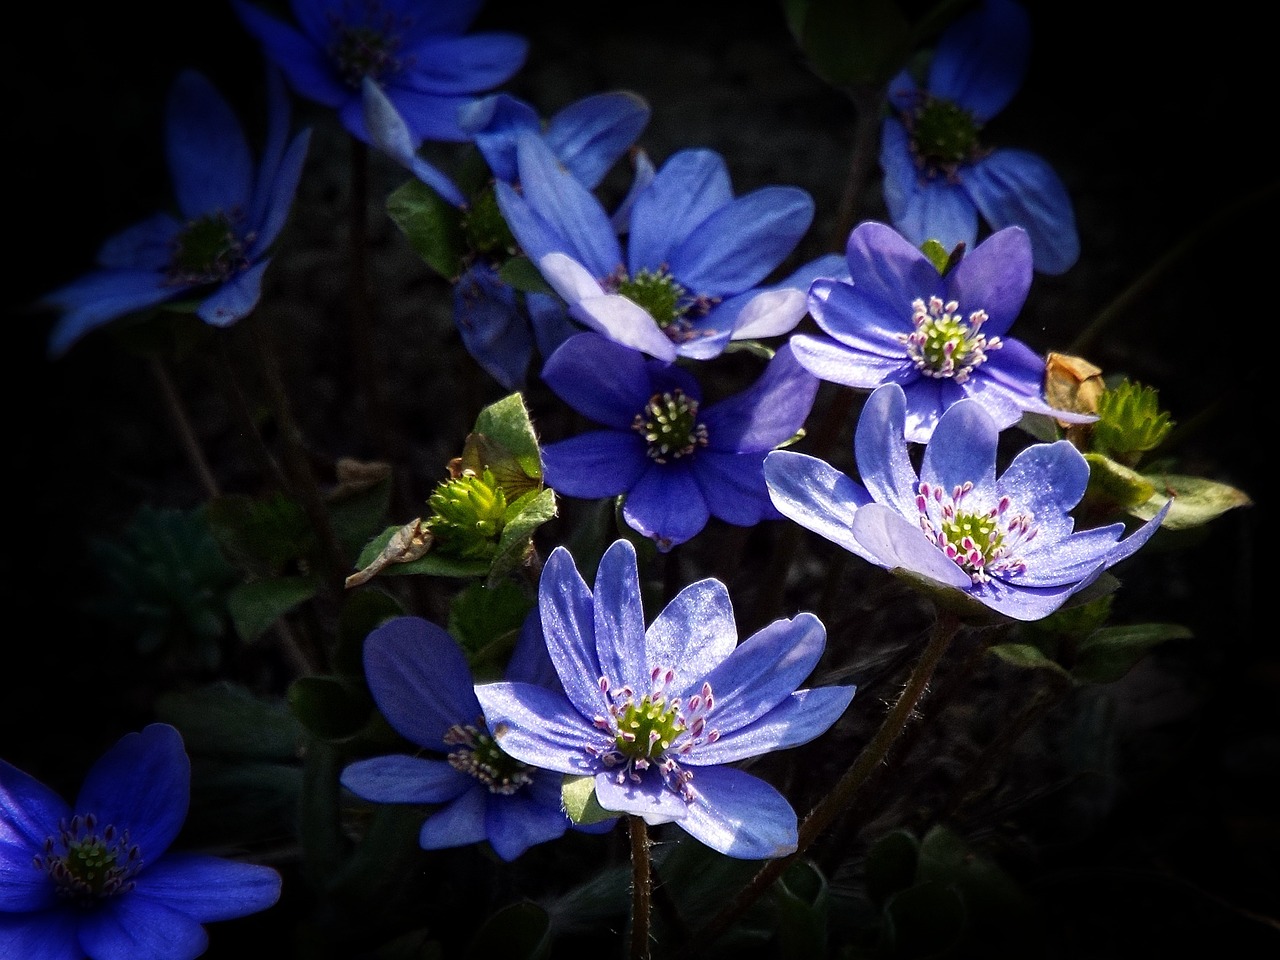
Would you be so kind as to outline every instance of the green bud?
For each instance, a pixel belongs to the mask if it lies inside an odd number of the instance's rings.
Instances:
[[[425,523],[434,538],[436,551],[464,559],[485,560],[495,557],[508,503],[505,494],[489,469],[478,475],[469,470],[454,478],[440,483],[428,501],[433,514]]]
[[[1109,454],[1113,458],[1132,466],[1139,460],[1142,454],[1152,450],[1163,441],[1173,426],[1170,416],[1159,408],[1158,393],[1155,389],[1131,382],[1126,379],[1113,388],[1105,390],[1098,399],[1097,412],[1099,419],[1092,427],[1091,444],[1093,451]]]

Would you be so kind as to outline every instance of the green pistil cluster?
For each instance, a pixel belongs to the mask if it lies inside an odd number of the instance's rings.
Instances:
[[[448,730],[443,738],[445,743],[459,748],[449,753],[448,761],[452,767],[481,781],[491,792],[506,795],[512,794],[531,782],[533,768],[513,758],[504,752],[490,735],[482,729],[483,721],[482,717],[476,725],[462,724],[455,725]]]
[[[686,728],[679,714],[678,704],[668,704],[663,695],[646,695],[638,701],[627,704],[616,718],[616,733],[615,743],[617,750],[633,761],[640,760],[650,761],[661,757],[676,739]]]
[[[463,559],[488,560],[495,555],[508,506],[505,494],[487,467],[480,476],[465,470],[461,476],[440,483],[427,503],[433,512],[426,524],[436,542],[436,548]]]
[[[471,202],[461,218],[461,225],[469,248],[480,254],[507,254],[517,247],[517,243],[497,203],[495,191],[492,186],[488,186],[471,198]]]
[[[631,428],[644,437],[648,444],[647,455],[659,463],[665,463],[691,453],[698,447],[708,445],[708,434],[705,425],[697,421],[698,403],[677,388],[671,391],[653,395],[643,411],[635,415]]]
[[[59,836],[46,838],[42,855],[34,857],[34,867],[49,874],[62,898],[88,903],[132,888],[132,878],[142,865],[139,848],[130,843],[127,831],[122,833],[108,825],[100,834],[96,830],[96,818],[75,816],[68,822],[61,822]]]
[[[633,276],[624,276],[616,281],[616,291],[646,310],[663,330],[683,316],[688,306],[685,288],[675,280],[666,269],[662,268],[655,273],[643,268]]]
[[[1106,390],[1099,396],[1097,403],[1098,420],[1092,427],[1091,444],[1095,451],[1107,454],[1118,460],[1132,464],[1163,441],[1173,426],[1170,415],[1160,409],[1158,393],[1155,389],[1124,380],[1114,388]]]
[[[973,158],[978,152],[981,126],[970,112],[948,100],[926,96],[910,116],[909,121],[913,147],[918,159],[926,169],[950,173],[959,165]]]
[[[986,361],[988,351],[999,349],[1003,345],[999,337],[988,338],[979,330],[988,317],[984,310],[974,310],[966,319],[961,315],[957,301],[944,302],[934,295],[927,304],[920,297],[912,302],[914,331],[901,336],[909,356],[924,375],[937,378],[954,378],[957,383],[964,383],[972,371]]]
[[[328,49],[330,58],[345,81],[349,86],[359,89],[365,76],[375,79],[396,72],[399,66],[394,55],[399,43],[398,37],[393,36],[386,30],[364,25],[359,26],[343,25],[338,29],[336,38]]]
[[[235,232],[230,218],[225,212],[219,211],[191,221],[174,240],[174,248],[169,269],[170,279],[176,283],[206,283],[224,280],[245,265],[244,245]]]
[[[975,563],[971,560],[960,563],[971,574],[979,567],[985,566],[990,559],[1000,555],[1004,538],[994,517],[989,513],[959,513],[944,520],[941,524],[942,534],[950,545],[955,548],[958,557],[981,557],[981,563]]]

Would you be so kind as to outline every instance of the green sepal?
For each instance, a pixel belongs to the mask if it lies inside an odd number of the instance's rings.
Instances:
[[[1121,678],[1152,649],[1167,640],[1192,638],[1193,634],[1187,627],[1175,624],[1150,623],[1140,625],[1111,627],[1098,630],[1080,641],[1071,671],[1072,676],[1081,683],[1109,683]]]
[[[498,271],[499,278],[508,285],[521,292],[555,295],[555,291],[542,275],[535,264],[527,256],[519,255],[505,261]]]
[[[1181,530],[1202,526],[1231,509],[1252,505],[1253,501],[1246,493],[1228,484],[1200,477],[1177,474],[1149,473],[1143,477],[1152,487],[1152,494],[1144,501],[1132,506],[1128,512],[1142,521],[1151,520],[1171,497],[1173,502],[1161,525],[1164,529]]]
[[[365,690],[356,688],[351,682],[335,676],[313,676],[299,677],[288,686],[287,697],[290,708],[302,724],[314,735],[325,740],[341,740],[356,735],[368,721],[372,703]]]
[[[474,936],[465,955],[468,960],[487,960],[494,957],[501,957],[505,960],[543,960],[549,956],[552,940],[550,915],[541,905],[526,900],[513,903],[499,910],[488,918]]]
[[[1038,647],[1032,644],[1014,643],[995,644],[988,648],[990,652],[1011,665],[1022,668],[1041,669],[1048,669],[1064,678],[1070,677],[1068,672],[1059,664],[1048,656]]]
[[[935,268],[940,275],[945,275],[950,268],[951,253],[938,240],[930,238],[920,245],[920,250]]]
[[[507,452],[516,459],[528,477],[538,479],[542,477],[539,444],[521,392],[514,392],[481,410],[475,421],[474,432],[498,444]],[[493,470],[500,484],[505,481],[502,471]],[[495,463],[488,463],[491,469],[495,468]]]
[[[411,246],[431,269],[445,279],[453,281],[462,273],[465,247],[459,211],[428,186],[416,179],[411,179],[388,195],[386,202],[387,213],[409,240]]]
[[[574,823],[584,825],[599,823],[620,816],[617,812],[606,811],[599,803],[596,796],[593,776],[565,776],[562,782],[561,797],[564,810]]]
[[[447,629],[466,653],[477,682],[487,675],[499,679],[514,647],[516,639],[533,604],[525,589],[515,581],[505,580],[491,586],[481,581],[470,583],[454,597],[449,609]]]
[[[830,907],[830,895],[827,880],[815,864],[802,858],[792,863],[773,886],[774,900],[777,910],[778,956],[784,960],[806,960],[827,955],[827,924]]]
[[[767,362],[773,358],[776,352],[774,349],[756,340],[730,340],[724,347],[723,353],[730,354],[739,352],[752,354]]]
[[[508,575],[524,562],[534,533],[538,527],[557,516],[557,505],[555,492],[549,487],[536,492],[525,494],[509,506],[506,519],[499,540],[497,552],[488,571],[487,581],[491,586]]]
[[[912,35],[911,26],[894,0],[806,0],[789,0],[786,11],[788,23],[811,69],[826,83],[842,88],[883,87],[901,68],[911,50]]]
[[[1090,469],[1085,499],[1091,503],[1102,505],[1113,505],[1115,509],[1128,511],[1150,500],[1156,492],[1156,485],[1136,471],[1102,454],[1088,452],[1084,455]]]
[[[260,580],[235,586],[228,594],[227,604],[237,635],[246,643],[256,642],[278,619],[318,594],[319,582],[313,577],[294,576]]]

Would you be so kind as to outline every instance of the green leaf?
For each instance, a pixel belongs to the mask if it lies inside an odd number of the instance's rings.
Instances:
[[[578,777],[566,776],[562,782],[561,796],[564,809],[574,823],[588,825],[618,817],[618,813],[605,810],[598,802],[596,797],[593,776],[587,775]]]
[[[778,915],[779,956],[785,960],[807,960],[827,955],[827,922],[830,900],[826,879],[814,864],[807,860],[798,860],[789,867],[775,885],[774,889]]]
[[[549,956],[551,944],[551,919],[546,910],[531,901],[519,901],[499,910],[488,919],[476,934],[465,956],[477,960],[489,960],[494,957],[501,957],[505,960],[540,960]]]
[[[900,70],[910,53],[911,35],[910,25],[894,0],[809,0],[802,13],[794,6],[788,10],[790,22],[800,25],[797,35],[801,49],[815,73],[830,85],[846,88],[863,86],[882,87]]]
[[[970,920],[1001,918],[1012,912],[1025,916],[1030,904],[1029,898],[1008,874],[994,862],[977,851],[958,834],[943,825],[936,825],[928,831],[921,842],[918,879],[923,882],[934,882],[953,886],[961,892]]]
[[[228,596],[228,606],[237,634],[247,643],[255,641],[281,617],[293,609],[316,595],[319,584],[313,577],[284,577],[239,585],[231,590]]]
[[[1018,667],[1040,669],[1048,669],[1057,673],[1064,677],[1068,676],[1067,671],[1055,661],[1047,656],[1037,647],[1031,644],[1013,643],[993,644],[988,650],[1007,663]]]
[[[884,933],[890,947],[889,954],[897,960],[943,956],[958,943],[965,926],[966,916],[965,905],[958,890],[944,883],[933,881],[919,884],[893,895],[885,905],[884,913],[885,921]]]
[[[515,392],[481,410],[475,421],[474,432],[496,442],[516,459],[529,477],[537,479],[541,478],[540,452],[536,434],[521,393]]]
[[[493,584],[508,574],[522,563],[533,534],[537,528],[555,517],[557,513],[555,490],[546,488],[534,494],[528,494],[520,498],[509,508],[508,517],[499,539],[498,551],[489,570],[488,583]]]
[[[350,553],[354,553],[374,535],[384,527],[387,521],[392,483],[390,476],[360,491],[329,502],[327,506],[333,530],[341,545]]]
[[[260,699],[245,687],[223,681],[190,690],[170,692],[159,696],[155,706],[157,719],[171,724],[179,730],[189,753],[255,759],[292,761],[298,758],[304,731],[283,701]]]
[[[1159,473],[1143,476],[1153,490],[1148,499],[1131,507],[1130,513],[1145,521],[1151,519],[1172,496],[1173,503],[1161,526],[1175,531],[1204,525],[1232,508],[1252,505],[1253,501],[1246,493],[1227,484],[1195,476]]]
[[[1156,485],[1136,471],[1102,454],[1086,453],[1085,458],[1090,468],[1087,495],[1092,500],[1112,503],[1123,509],[1132,509],[1148,501],[1156,492]]]
[[[1098,630],[1081,641],[1071,673],[1078,680],[1085,683],[1109,683],[1121,678],[1154,647],[1170,639],[1190,639],[1193,635],[1189,628],[1174,624],[1151,623],[1133,626],[1110,627]]]
[[[422,182],[413,178],[387,196],[386,208],[389,215],[406,236],[413,248],[429,267],[446,280],[454,281],[463,271],[464,244],[459,211]]]
[[[868,896],[877,904],[883,906],[889,896],[911,886],[915,880],[920,842],[906,829],[897,829],[877,839],[868,850],[864,868],[865,880]]]
[[[389,564],[379,571],[378,576],[421,574],[457,578],[480,577],[489,572],[490,564],[483,560],[463,560],[442,555],[429,551],[425,555],[414,561]],[[377,560],[388,543],[400,530],[401,526],[392,526],[366,544],[355,564],[356,569],[364,569]]]
[[[516,256],[507,260],[498,270],[498,276],[505,283],[517,290],[527,293],[555,294],[555,290],[548,284],[532,261],[525,256]]]
[[[192,758],[191,801],[187,820],[183,828],[184,841],[196,847],[215,847],[230,844],[238,846],[254,841],[276,842],[294,828],[303,779],[301,763],[295,759],[287,763],[240,759],[230,760],[194,754]]]
[[[455,596],[450,606],[447,629],[466,652],[477,680],[487,674],[499,678],[514,646],[516,638],[534,603],[520,584],[507,580],[491,585],[478,581],[472,582]]]
[[[367,695],[340,678],[329,676],[305,676],[292,681],[287,692],[288,702],[295,716],[316,736],[326,740],[338,740],[353,736],[368,722],[372,704]]]
[[[243,495],[226,495],[213,499],[207,504],[206,515],[211,531],[225,555],[231,562],[252,575],[263,578],[295,573],[298,560],[307,557],[315,548],[317,542],[303,506],[279,493],[259,499]]]
[[[398,600],[379,589],[368,589],[348,593],[339,615],[337,644],[334,660],[335,670],[354,676],[363,676],[363,646],[365,638],[378,626],[387,620],[404,614],[404,608]]]

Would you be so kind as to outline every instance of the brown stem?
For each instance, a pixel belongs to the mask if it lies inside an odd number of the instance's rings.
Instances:
[[[204,455],[194,429],[190,422],[177,389],[162,359],[152,353],[149,357],[149,366],[158,386],[172,424],[188,461],[206,495],[211,498],[220,496],[220,488]]]
[[[844,187],[838,208],[837,217],[827,246],[834,251],[843,253],[848,236],[857,222],[862,191],[873,167],[878,153],[881,116],[885,100],[885,90],[879,87],[856,87],[848,91],[855,109],[854,141]]]
[[[645,821],[639,816],[633,814],[628,816],[633,881],[632,896],[632,918],[629,960],[650,960],[651,873],[650,846]]]

